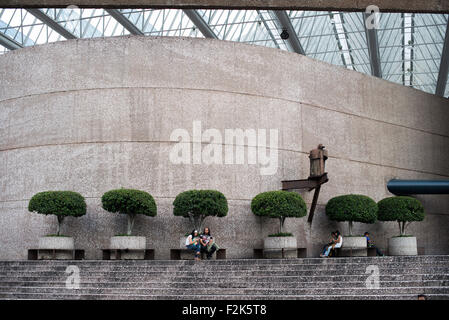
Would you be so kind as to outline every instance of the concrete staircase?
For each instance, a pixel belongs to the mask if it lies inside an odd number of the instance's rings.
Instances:
[[[0,261],[0,299],[196,299],[215,299],[219,300],[234,299],[367,299],[373,300],[394,299],[409,299],[416,300],[419,294],[424,294],[431,300],[449,299],[449,256],[403,257],[314,258],[281,260],[232,260],[194,261],[166,261],[162,260],[140,261]],[[76,274],[72,270],[79,271],[79,289],[73,288],[76,283]],[[377,269],[379,282],[377,288],[375,280]]]

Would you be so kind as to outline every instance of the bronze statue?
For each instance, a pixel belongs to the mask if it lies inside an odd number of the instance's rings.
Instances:
[[[325,162],[328,157],[328,151],[323,149],[326,147],[321,144],[319,144],[317,148],[310,151],[309,157],[310,159],[310,174],[309,178],[315,178],[323,176],[325,173]]]

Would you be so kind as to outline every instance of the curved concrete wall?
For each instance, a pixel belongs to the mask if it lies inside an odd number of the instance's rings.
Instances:
[[[38,237],[54,230],[57,219],[27,212],[27,204],[33,194],[46,190],[74,190],[85,196],[88,204],[88,214],[80,219],[66,219],[63,232],[76,237],[76,246],[85,249],[87,259],[101,258],[100,248],[107,248],[110,237],[125,230],[126,218],[101,210],[101,194],[113,188],[128,187],[148,191],[154,196],[158,206],[158,214],[156,218],[138,217],[134,234],[147,236],[148,247],[156,248],[156,259],[169,259],[169,249],[179,247],[179,237],[190,229],[188,220],[172,215],[172,202],[177,194],[188,189],[218,189],[228,198],[230,210],[227,217],[206,219],[221,246],[228,249],[228,258],[251,257],[253,248],[262,248],[264,236],[276,231],[278,222],[253,216],[250,210],[250,201],[258,192],[281,189],[281,180],[305,179],[309,174],[308,152],[322,142],[330,152],[327,164],[330,181],[323,187],[312,227],[303,219],[287,219],[286,228],[297,236],[299,246],[308,248],[310,256],[317,255],[331,230],[338,228],[345,233],[346,225],[329,221],[324,214],[324,205],[333,196],[349,193],[363,193],[377,200],[389,195],[385,185],[390,178],[440,179],[449,177],[449,105],[447,100],[288,52],[230,42],[186,38],[117,37],[104,39],[67,41],[17,50],[0,56],[0,259],[24,259],[27,248],[34,247]],[[263,164],[225,164],[176,164],[170,161],[170,154],[178,143],[170,137],[175,129],[185,129],[192,138],[195,121],[201,122],[202,131],[213,128],[225,138],[225,129],[265,129],[267,134],[267,154],[278,155],[274,174],[262,175]],[[409,231],[418,237],[418,245],[424,253],[448,253],[449,202],[447,197],[421,197],[428,213],[426,220],[411,226]],[[397,233],[395,223],[378,223],[370,226],[355,224],[355,231],[371,231],[378,245],[385,247],[388,238]],[[278,131],[278,144],[270,145],[270,128]],[[210,145],[226,150],[225,140]],[[313,195],[301,192],[309,206]],[[208,148],[209,139],[201,147]]]

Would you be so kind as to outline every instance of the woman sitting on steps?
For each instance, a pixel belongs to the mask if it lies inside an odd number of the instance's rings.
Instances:
[[[193,230],[191,234],[186,238],[186,240],[185,244],[187,249],[195,252],[195,260],[200,260],[200,256],[201,246],[199,240],[199,235],[197,230]]]
[[[205,227],[200,237],[201,251],[201,252],[205,252],[207,256],[207,259],[210,260],[214,252],[219,249],[218,245],[216,244],[214,239],[211,235],[209,227]]]
[[[338,230],[336,231],[335,232],[336,239],[335,241],[332,245],[328,246],[328,247],[325,253],[320,255],[320,257],[329,257],[329,255],[330,251],[335,249],[336,248],[341,248],[342,244],[343,238],[339,232]]]

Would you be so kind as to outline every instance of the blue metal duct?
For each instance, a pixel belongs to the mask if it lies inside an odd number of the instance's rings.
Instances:
[[[404,180],[392,179],[387,183],[387,187],[390,192],[396,195],[404,195],[427,194],[449,194],[449,180]]]

